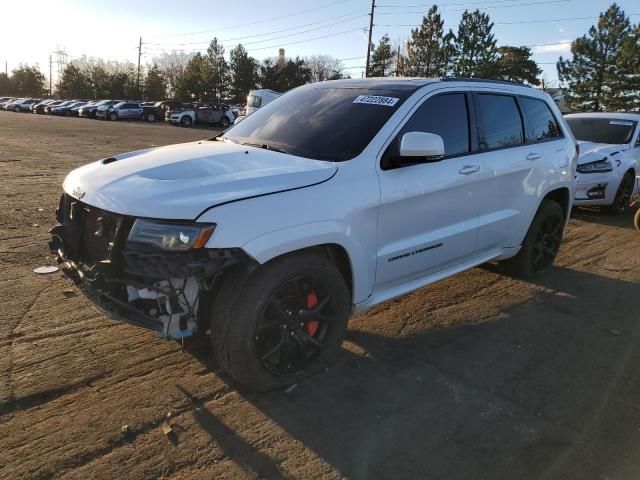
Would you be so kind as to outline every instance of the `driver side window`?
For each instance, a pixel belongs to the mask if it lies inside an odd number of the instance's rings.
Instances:
[[[445,158],[466,154],[470,152],[469,112],[467,104],[467,99],[464,93],[440,94],[427,100],[422,104],[405,125],[398,136],[399,140],[406,132],[424,132],[436,134],[442,137],[445,149]]]

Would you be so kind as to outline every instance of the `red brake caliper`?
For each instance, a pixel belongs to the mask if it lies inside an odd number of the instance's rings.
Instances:
[[[307,295],[306,304],[306,309],[312,309],[316,307],[318,303],[317,295],[313,292],[311,292]],[[306,327],[307,332],[310,336],[314,336],[317,332],[320,323],[316,320],[311,320],[307,322]]]

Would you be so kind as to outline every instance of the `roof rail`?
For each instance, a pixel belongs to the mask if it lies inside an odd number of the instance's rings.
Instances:
[[[516,86],[520,86],[528,88],[531,88],[531,86],[523,83],[505,80],[484,79],[478,78],[454,77],[443,77],[439,80],[444,81],[461,81],[470,82],[487,83],[502,84]]]

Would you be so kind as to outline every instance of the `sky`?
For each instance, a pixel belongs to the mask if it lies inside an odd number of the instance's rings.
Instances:
[[[83,56],[137,62],[138,44],[142,37],[142,64],[150,63],[163,51],[204,49],[212,37],[217,36],[228,51],[238,43],[244,44],[250,54],[258,59],[277,55],[279,47],[285,48],[287,57],[328,54],[341,59],[351,77],[360,77],[364,69],[371,0],[234,0],[230,1],[200,0],[105,0],[5,0],[0,10],[3,23],[0,33],[0,66],[4,69],[6,61],[9,72],[21,63],[36,64],[49,77],[49,55],[62,49],[72,58]],[[444,0],[437,3],[443,16],[445,27],[455,31],[463,10],[478,8],[491,16],[498,45],[533,45],[534,59],[540,64],[546,84],[553,87],[557,81],[555,63],[560,55],[567,56],[570,52],[568,42],[584,34],[611,2],[604,0]],[[408,39],[411,26],[418,26],[431,3],[425,0],[376,0],[373,34],[374,43],[387,32],[394,43]],[[640,21],[640,0],[616,0],[635,24]],[[55,82],[57,66],[54,53],[53,76]]]

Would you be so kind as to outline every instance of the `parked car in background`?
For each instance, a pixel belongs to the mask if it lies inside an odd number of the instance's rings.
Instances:
[[[5,103],[13,100],[13,97],[0,97],[0,106]]]
[[[26,112],[30,111],[30,107],[35,103],[37,103],[41,100],[37,99],[27,98],[10,104],[10,110],[18,113],[22,112]]]
[[[1,104],[0,108],[1,108],[4,110],[9,110],[9,108],[8,107],[15,102],[17,102],[25,99],[23,98],[12,98],[14,97],[10,98]]]
[[[640,185],[640,114],[628,113],[580,113],[566,115],[565,118],[579,144],[580,152],[576,175],[577,179],[576,194],[574,204],[578,206],[599,206],[605,211],[612,214],[620,213],[629,205],[632,195],[638,194]]]
[[[74,101],[65,105],[55,106],[50,110],[50,115],[66,116],[70,116],[74,115],[72,109],[76,107],[80,107],[86,103],[81,101]]]
[[[196,104],[193,108],[183,110],[179,112],[172,112],[170,116],[170,122],[175,125],[189,127],[194,124],[203,125],[218,125],[225,129],[236,120],[227,105],[212,103],[210,104]]]
[[[31,112],[35,114],[43,114],[46,106],[54,106],[58,105],[63,102],[61,101],[63,100],[49,99],[33,104],[31,107]]]
[[[182,108],[184,102],[174,101],[159,101],[157,102],[147,102],[141,106],[143,106],[143,119],[149,122],[163,121],[166,117],[166,113],[174,109]]]
[[[170,118],[172,114],[178,113],[187,110],[193,109],[194,103],[184,102],[175,102],[175,104],[165,109],[165,122],[170,123]]]
[[[98,108],[104,106],[110,106],[120,102],[120,100],[110,100],[107,99],[103,100],[97,101],[92,104],[83,106],[79,109],[78,114],[81,117],[91,118],[95,118],[95,115]]]
[[[162,337],[178,339],[208,331],[218,363],[239,382],[258,391],[295,383],[325,368],[339,352],[350,315],[489,261],[500,261],[513,276],[534,277],[550,270],[561,243],[575,193],[576,143],[558,108],[547,93],[511,83],[457,79],[445,80],[392,78],[323,82],[296,88],[215,139],[148,149],[116,156],[82,166],[66,176],[49,247],[68,273],[108,315],[151,329]]]
[[[141,119],[143,114],[143,109],[140,104],[140,102],[134,102],[130,101],[124,102],[124,101],[111,106],[106,109],[99,108],[96,112],[96,118],[105,118],[108,120],[114,121],[122,119]]]
[[[78,102],[78,100],[66,100],[61,102],[54,105],[55,104],[46,105],[44,108],[44,113],[47,114],[51,114],[52,110],[55,108],[61,107],[65,107],[68,105]]]

